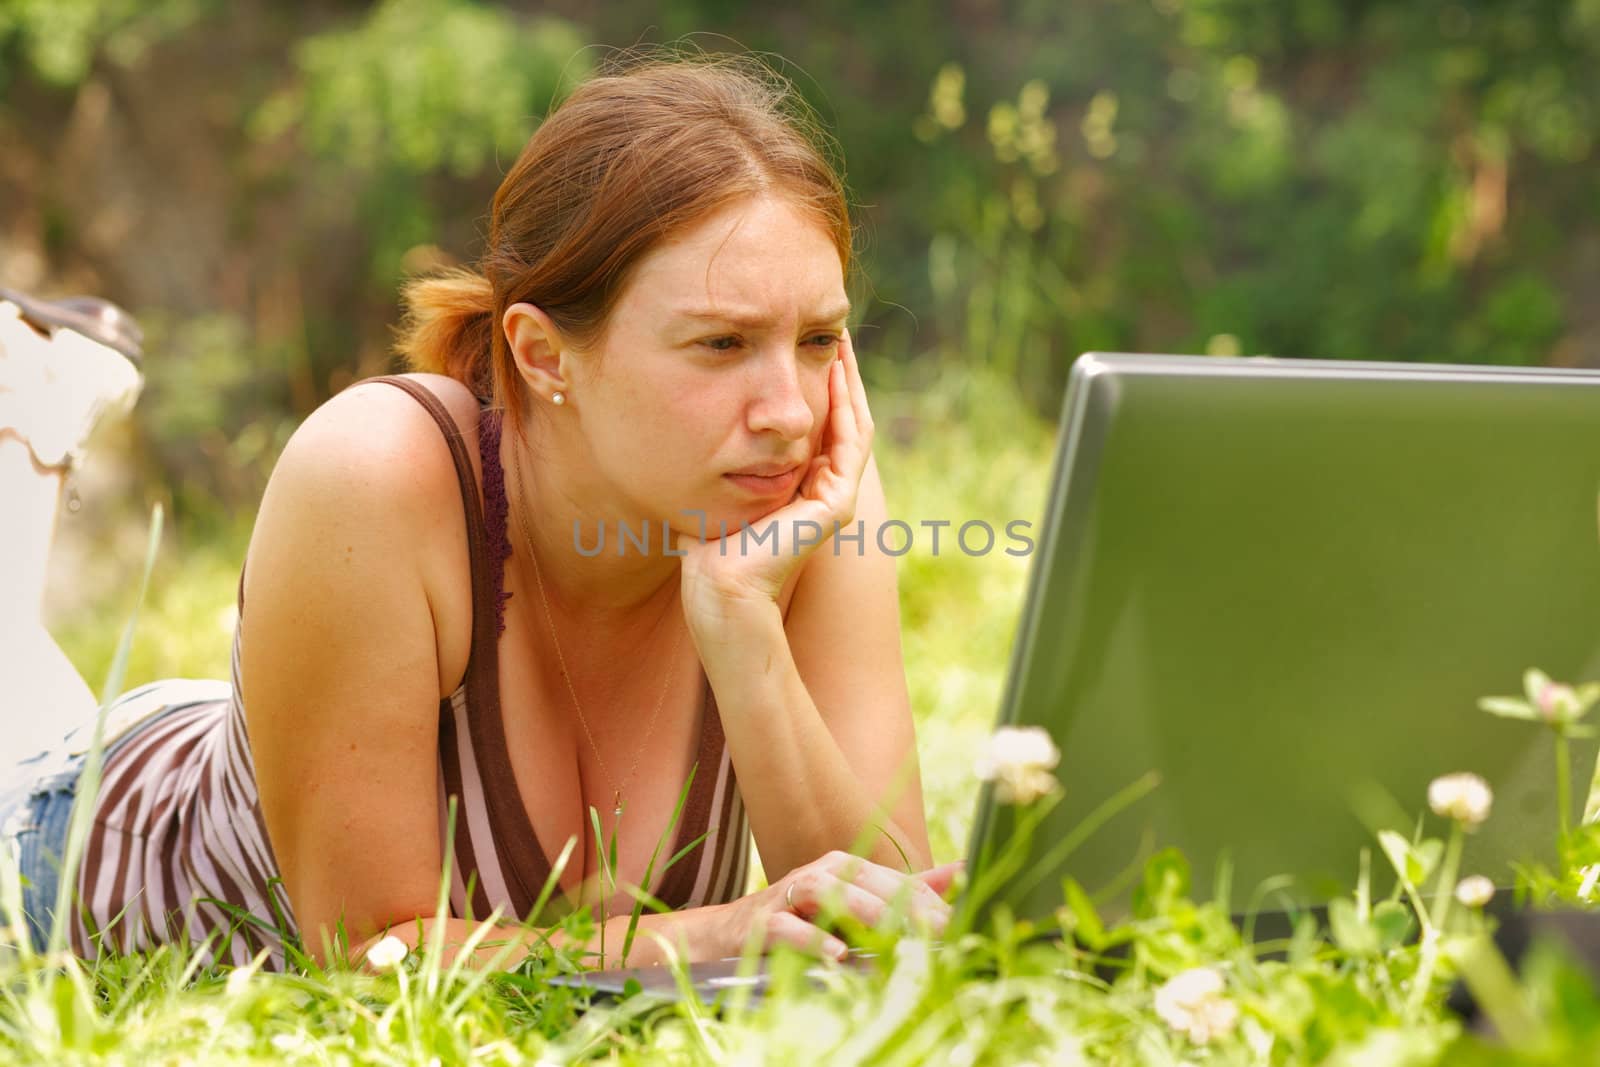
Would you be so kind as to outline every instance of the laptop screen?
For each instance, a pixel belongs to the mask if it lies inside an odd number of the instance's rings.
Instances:
[[[1117,915],[1126,906],[1128,882],[1155,848],[1179,847],[1191,862],[1197,898],[1209,898],[1223,855],[1229,860],[1232,908],[1283,906],[1286,896],[1256,897],[1266,880],[1288,875],[1287,900],[1315,905],[1355,884],[1362,848],[1373,852],[1374,882],[1384,884],[1374,829],[1414,830],[1431,778],[1463,769],[1483,775],[1497,792],[1493,816],[1468,842],[1463,869],[1509,884],[1511,861],[1553,858],[1556,818],[1550,731],[1480,712],[1479,697],[1520,692],[1523,672],[1534,665],[1565,682],[1600,679],[1600,556],[1596,512],[1600,481],[1600,373],[1559,370],[1089,354],[1073,366],[1050,496],[1000,720],[1047,727],[1061,751],[1062,798],[1033,844],[1035,860],[1112,795],[1153,770],[1161,785],[1096,831],[1057,870],[1033,873],[1030,891],[1001,893],[1018,913],[1043,917],[1061,904],[1061,877],[1070,874]],[[974,828],[974,869],[982,839],[1007,832],[1008,817],[985,791]],[[1591,742],[1573,746],[1574,808],[1581,807],[1596,755]]]

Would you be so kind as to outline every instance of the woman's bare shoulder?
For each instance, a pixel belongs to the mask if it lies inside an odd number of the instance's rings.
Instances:
[[[384,470],[401,461],[394,474],[424,474],[441,464],[428,461],[442,459],[448,472],[454,472],[437,423],[417,399],[393,384],[370,380],[356,383],[325,402],[304,421],[291,438],[279,462],[319,470],[329,467],[334,475],[349,464],[369,468],[362,473],[384,478]],[[398,375],[425,388],[447,409],[468,446],[475,445],[477,401],[463,385],[446,377],[430,374]],[[421,470],[409,471],[407,460],[421,462]]]
[[[361,381],[333,397],[311,414],[292,435],[271,474],[261,508],[264,517],[285,506],[295,510],[307,507],[362,508],[362,520],[369,523],[399,522],[402,529],[424,534],[447,513],[459,518],[461,489],[452,456],[438,424],[417,399],[391,384]],[[407,375],[435,396],[454,419],[470,457],[476,457],[477,403],[468,390],[452,380],[434,375]]]
[[[441,671],[455,675],[455,661],[463,659],[470,630],[471,591],[460,479],[439,426],[417,400],[391,384],[363,381],[325,402],[295,431],[275,467],[261,504],[246,563],[246,604],[252,603],[257,581],[280,582],[286,572],[317,585],[330,567],[345,570],[354,556],[382,562],[370,574],[371,582],[417,582],[433,617]],[[464,386],[437,375],[408,375],[435,395],[458,424],[470,456],[476,456],[476,400]]]

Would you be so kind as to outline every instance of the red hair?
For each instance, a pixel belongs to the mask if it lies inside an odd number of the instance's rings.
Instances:
[[[755,194],[779,194],[811,213],[831,236],[847,275],[851,265],[852,233],[843,181],[825,153],[825,141],[814,119],[782,78],[754,60],[722,57],[643,62],[593,78],[576,89],[539,127],[500,186],[494,198],[487,245],[478,270],[459,268],[408,282],[398,348],[413,369],[445,373],[504,409],[519,429],[525,401],[500,320],[507,306],[527,301],[547,313],[569,343],[581,349],[595,345],[635,263],[659,242],[729,203]]]

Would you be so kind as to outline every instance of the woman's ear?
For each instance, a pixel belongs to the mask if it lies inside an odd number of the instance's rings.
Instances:
[[[549,401],[554,395],[568,393],[570,386],[563,365],[564,345],[559,332],[550,318],[543,310],[532,304],[523,302],[508,306],[502,318],[502,326],[520,376],[534,395]]]

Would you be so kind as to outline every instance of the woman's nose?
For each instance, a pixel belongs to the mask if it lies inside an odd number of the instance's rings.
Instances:
[[[775,432],[787,440],[801,440],[809,435],[815,423],[815,419],[796,358],[792,355],[763,362],[763,373],[752,384],[754,395],[749,406],[748,424],[753,433]]]

